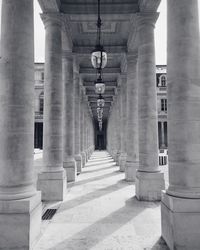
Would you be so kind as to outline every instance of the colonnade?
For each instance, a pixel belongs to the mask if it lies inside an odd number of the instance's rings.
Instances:
[[[122,76],[121,92],[118,96],[113,108],[108,124],[109,132],[113,130],[117,131],[120,130],[120,136],[117,142],[113,136],[109,137],[111,148],[112,148],[111,155],[116,158],[118,152],[122,153],[122,157],[123,161],[116,161],[120,166],[120,170],[125,172],[125,179],[128,181],[136,181],[136,195],[139,200],[161,200],[161,190],[165,188],[164,181],[164,176],[159,169],[158,156],[158,130],[156,97],[156,76],[155,57],[154,34],[154,27],[159,13],[139,13],[136,18],[139,43],[137,50],[129,51],[126,58],[127,64],[126,77]],[[115,111],[117,115],[118,120],[112,119],[112,116]],[[118,104],[120,101],[123,108],[121,108]]]
[[[62,16],[57,13],[43,14],[42,18],[45,26],[46,34],[44,99],[44,133],[43,170],[39,175],[36,189],[33,164],[34,112],[34,75],[33,0],[8,1],[2,0],[1,56],[0,73],[0,140],[2,146],[0,152],[0,249],[29,249],[40,233],[41,215],[42,211],[41,198],[46,201],[63,200],[66,189],[66,181],[75,181],[77,172],[81,171],[94,149],[94,134],[92,116],[83,92],[78,62],[70,47],[63,49],[62,28],[63,24]],[[139,200],[153,201],[161,199],[162,235],[170,249],[199,249],[200,243],[199,231],[200,217],[200,121],[199,113],[200,107],[200,72],[198,6],[198,0],[168,0],[168,70],[167,74],[168,82],[168,112],[169,188],[164,192],[164,178],[158,166],[158,137],[156,104],[154,26],[159,14],[155,13],[143,13],[137,14],[137,29],[139,40],[138,48],[133,50],[129,49],[127,55],[127,72],[120,75],[118,94],[113,101],[107,128],[108,140],[107,149],[120,166],[120,170],[125,172],[126,181],[136,181],[136,195]]]
[[[127,98],[127,104],[122,111],[127,120],[126,129],[126,154],[125,177],[127,181],[135,181],[136,185],[136,197],[140,200],[161,200],[162,236],[166,242],[170,249],[199,249],[200,243],[199,231],[200,219],[200,159],[199,155],[200,149],[200,120],[199,116],[200,104],[200,49],[198,7],[198,0],[189,1],[185,0],[173,1],[175,0],[168,0],[168,30],[167,71],[168,91],[168,146],[169,168],[169,188],[164,192],[165,186],[164,179],[158,165],[158,138],[156,100],[156,82],[154,36],[154,26],[158,16],[158,13],[140,13],[137,17],[137,26],[139,41],[139,46],[133,53],[127,52],[127,68],[126,75],[127,79],[123,87],[128,89],[123,94],[123,98]],[[118,107],[114,102],[112,110],[108,123],[108,128],[109,132],[116,130],[116,126],[120,126],[119,119],[117,124],[113,118],[113,114]],[[116,139],[112,136],[108,136],[108,149],[112,156],[116,157],[117,148]],[[123,168],[119,162],[121,172]]]
[[[42,210],[42,201],[63,201],[67,188],[67,181],[75,181],[77,172],[81,171],[94,149],[94,133],[92,116],[86,101],[81,97],[83,92],[76,56],[69,50],[63,50],[63,23],[62,16],[58,13],[42,14],[46,34],[45,59],[44,102],[43,170],[38,176],[36,184],[33,162],[34,142],[34,47],[33,0],[8,1],[2,0],[1,45],[0,84],[1,93],[0,100],[1,105],[0,110],[1,121],[0,126],[0,135],[2,146],[0,152],[0,249],[30,249],[40,233]]]

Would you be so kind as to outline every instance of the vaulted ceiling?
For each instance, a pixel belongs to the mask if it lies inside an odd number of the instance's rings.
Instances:
[[[138,12],[155,12],[161,0],[101,0],[102,35],[103,44],[108,54],[108,62],[106,67],[103,71],[103,79],[106,85],[106,90],[104,94],[106,104],[104,108],[103,118],[106,120],[109,115],[109,111],[113,101],[114,96],[117,94],[117,87],[120,83],[119,78],[120,74],[126,69],[126,52],[137,47],[135,15],[136,16]],[[96,41],[97,2],[97,0],[38,0],[42,8],[43,12],[59,12],[63,14],[65,18],[66,33],[69,39],[67,47],[69,43],[73,52],[78,55],[78,62],[80,66],[80,73],[87,98],[95,119],[97,118],[96,106],[97,95],[94,90],[94,82],[96,78],[96,70],[92,67],[90,57],[91,52],[94,48]]]

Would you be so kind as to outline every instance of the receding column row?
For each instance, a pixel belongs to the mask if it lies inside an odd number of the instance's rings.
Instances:
[[[116,97],[116,101],[111,113],[111,116],[108,123],[108,127],[112,134],[109,138],[109,146],[113,157],[120,166],[120,170],[125,172],[125,179],[128,181],[136,181],[136,195],[139,200],[161,200],[161,190],[164,189],[164,175],[160,171],[158,163],[158,138],[156,96],[156,75],[155,56],[154,33],[154,27],[159,13],[141,13],[136,15],[137,28],[139,43],[138,48],[133,50],[129,49],[126,60],[127,60],[126,74],[121,75],[121,81],[119,93]],[[114,139],[115,133],[117,133]]]
[[[33,163],[34,143],[34,77],[33,0],[10,1],[2,0],[1,45],[0,86],[1,92],[0,105],[0,115],[2,119],[0,123],[0,135],[2,146],[0,154],[0,249],[30,249],[40,233],[40,229],[42,213],[42,206],[41,199],[46,201],[63,200],[65,195],[67,183],[66,175],[69,181],[75,181],[78,163],[75,159],[75,150],[76,142],[74,137],[78,136],[81,140],[79,146],[81,153],[89,158],[94,149],[94,141],[93,120],[85,101],[80,91],[81,87],[79,79],[79,74],[76,70],[74,56],[70,50],[63,53],[62,42],[62,31],[63,19],[59,13],[41,14],[45,26],[46,36],[45,61],[44,106],[43,171],[38,175],[37,190]]]

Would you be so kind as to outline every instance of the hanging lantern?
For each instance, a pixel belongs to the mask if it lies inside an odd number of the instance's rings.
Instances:
[[[97,100],[97,106],[100,107],[104,107],[105,103],[105,102],[102,96],[101,95],[100,93],[99,96]]]
[[[102,24],[100,14],[100,0],[98,0],[98,11],[97,28],[97,40],[95,48],[92,52],[91,56],[91,60],[93,67],[97,69],[101,69],[105,67],[107,63],[107,54],[102,45],[101,44],[101,28]]]
[[[105,85],[103,81],[102,82],[101,74],[99,77],[95,82],[95,93],[99,94],[103,94],[105,91]]]
[[[105,67],[107,63],[107,54],[103,48],[103,46],[99,45],[98,44],[92,52],[91,56],[91,60],[93,67],[97,69],[101,69]]]

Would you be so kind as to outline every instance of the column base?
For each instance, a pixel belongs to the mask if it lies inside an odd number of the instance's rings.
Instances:
[[[127,155],[126,153],[122,153],[120,156],[119,160],[119,164],[120,168],[119,170],[122,172],[125,172],[125,168]]]
[[[63,162],[63,168],[65,169],[66,173],[67,182],[75,182],[76,180],[77,174],[77,170],[76,161],[72,159],[73,160],[66,161],[68,162]]]
[[[36,191],[36,194],[30,198],[17,200],[0,200],[0,249],[4,250],[7,249],[20,249],[27,250],[31,249],[36,242],[39,236],[40,232],[42,212],[41,193]]]
[[[82,153],[81,151],[82,163],[82,167],[85,167],[86,161],[86,155],[84,151]]]
[[[136,196],[138,200],[149,201],[160,201],[161,199],[161,191],[165,189],[165,187],[164,174],[160,172],[156,172],[154,173],[137,171],[136,174]]]
[[[120,166],[120,159],[121,153],[119,152],[117,152],[116,157],[116,162],[117,166]]]
[[[135,181],[136,175],[136,170],[138,169],[139,163],[137,162],[126,161],[125,170],[125,180],[131,182]]]
[[[187,199],[175,197],[169,195],[164,191],[162,192],[161,211],[161,216],[162,236],[166,242],[170,249],[175,250],[189,249],[198,250],[200,245],[200,233],[199,229],[200,221],[200,199]]]
[[[67,184],[66,173],[63,168],[63,171],[57,172],[43,172],[38,174],[38,178],[37,187],[38,190],[41,190],[42,194],[42,201],[63,201],[66,193],[67,188]]]
[[[75,157],[74,157],[76,162],[77,168],[77,173],[81,173],[82,171],[82,157],[79,153],[79,155],[75,155]]]

